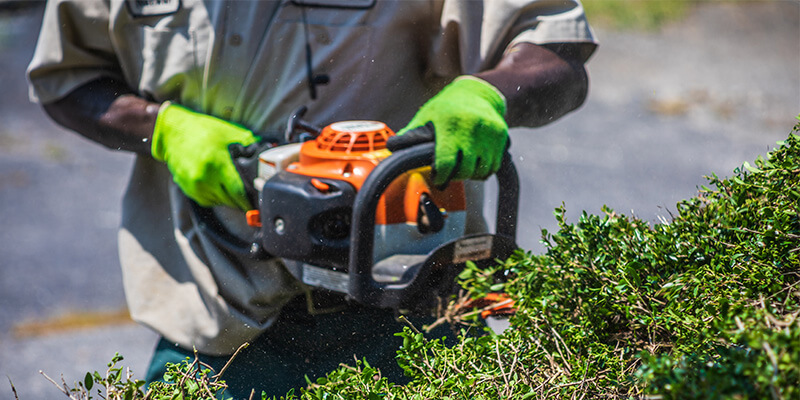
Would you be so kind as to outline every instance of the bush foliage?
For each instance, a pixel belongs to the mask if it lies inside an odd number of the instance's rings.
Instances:
[[[788,139],[766,157],[736,169],[732,178],[709,177],[709,186],[701,188],[698,196],[678,203],[678,216],[653,226],[634,217],[626,217],[607,209],[601,217],[584,213],[576,223],[566,221],[563,207],[556,210],[559,232],[543,232],[547,250],[543,256],[520,252],[491,271],[468,270],[461,276],[465,287],[476,297],[499,288],[493,277],[500,271],[511,273],[502,290],[514,297],[518,311],[511,319],[512,328],[501,335],[464,335],[451,347],[407,329],[402,334],[406,343],[398,352],[398,360],[413,381],[405,386],[393,386],[383,379],[375,380],[369,366],[339,369],[310,387],[302,396],[311,399],[346,398],[518,398],[726,398],[757,399],[800,398],[800,254],[800,123]]]
[[[583,214],[576,223],[567,222],[563,206],[554,212],[560,226],[557,232],[543,232],[546,254],[537,255],[520,251],[488,272],[469,267],[460,277],[465,290],[474,298],[500,289],[514,298],[518,311],[510,319],[512,327],[500,335],[473,326],[463,328],[456,344],[428,338],[411,327],[399,333],[405,341],[396,356],[411,382],[395,386],[364,360],[344,366],[313,382],[299,394],[288,393],[286,399],[430,399],[658,398],[665,399],[690,398],[785,399],[800,398],[800,215],[800,123],[786,141],[768,155],[736,169],[729,179],[712,176],[696,197],[680,202],[672,219],[655,225],[605,208],[603,215]],[[206,398],[225,387],[199,372],[199,365],[173,366],[173,384],[158,386],[150,398]],[[88,375],[82,387],[107,383],[100,374]],[[132,394],[120,398],[141,398],[141,384],[129,380]],[[459,316],[450,318],[469,322],[467,315]]]

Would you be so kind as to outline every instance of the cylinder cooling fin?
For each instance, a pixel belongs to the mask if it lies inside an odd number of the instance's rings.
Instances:
[[[394,132],[381,122],[376,121],[358,120],[360,121],[345,121],[332,124],[324,128],[315,142],[317,148],[321,151],[325,152],[355,155],[385,149],[388,138],[394,135]]]

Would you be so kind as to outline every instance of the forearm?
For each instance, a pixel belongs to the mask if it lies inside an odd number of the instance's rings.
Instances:
[[[111,149],[129,151],[149,155],[152,135],[160,105],[135,96],[127,86],[107,77],[85,84],[58,101],[43,105],[46,112],[58,123],[90,139]]]
[[[588,85],[588,78],[576,45],[563,44],[559,45],[543,46],[526,43],[522,43],[515,46],[507,52],[495,68],[475,75],[492,84],[506,97],[507,105],[506,120],[510,126],[539,126],[544,125],[579,107],[585,101]]]

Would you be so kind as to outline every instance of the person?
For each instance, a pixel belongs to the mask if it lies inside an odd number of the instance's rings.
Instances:
[[[597,45],[578,0],[468,0],[288,0],[260,1],[172,0],[54,0],[47,3],[39,39],[28,72],[30,95],[58,123],[108,148],[136,153],[125,198],[118,240],[126,299],[133,318],[161,335],[146,379],[158,380],[166,361],[177,362],[197,351],[204,361],[218,369],[242,343],[253,342],[234,361],[223,377],[235,398],[248,398],[251,387],[276,395],[298,386],[360,356],[392,378],[403,379],[393,359],[401,326],[390,312],[352,304],[321,290],[311,295],[317,307],[344,306],[344,310],[320,315],[308,313],[303,289],[276,259],[254,260],[221,251],[206,237],[192,216],[187,198],[207,208],[233,232],[244,237],[252,233],[244,222],[242,211],[251,208],[227,147],[282,137],[285,121],[298,106],[308,106],[307,119],[318,125],[346,119],[380,120],[401,133],[431,123],[435,131],[434,179],[439,186],[453,180],[486,178],[496,170],[508,142],[508,127],[545,125],[582,105],[589,83],[584,65]],[[480,213],[472,213],[471,229],[481,229]],[[471,196],[480,204],[480,185],[470,185]]]

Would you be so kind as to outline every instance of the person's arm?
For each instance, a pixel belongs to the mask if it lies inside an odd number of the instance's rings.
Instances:
[[[435,154],[433,166],[433,180],[435,185],[444,186],[452,180],[485,179],[498,170],[507,146],[509,126],[542,126],[579,107],[586,98],[588,81],[583,64],[585,58],[580,55],[592,53],[582,48],[583,44],[558,44],[543,46],[527,43],[520,43],[507,50],[495,68],[477,74],[458,77],[422,106],[406,127],[397,132],[401,136],[387,144],[393,150],[422,141],[429,140],[431,133],[435,138]],[[425,126],[429,129],[416,129]]]
[[[167,102],[162,104],[154,103],[135,95],[123,84],[108,78],[101,78],[78,87],[64,97],[43,106],[47,113],[58,123],[94,141],[112,149],[131,151],[166,163],[176,183],[188,197],[204,207],[223,205],[244,210],[252,208],[246,195],[243,183],[233,163],[229,149],[230,145],[236,143],[246,146],[257,141],[257,137],[247,128]]]
[[[576,44],[568,44],[541,46],[522,42],[509,50],[495,68],[475,75],[495,86],[505,97],[507,104],[506,120],[509,126],[542,126],[581,106],[587,94],[588,80]],[[158,113],[159,105],[136,96],[126,85],[109,78],[102,78],[82,86],[56,102],[44,105],[44,109],[55,121],[108,148],[150,155],[150,142]]]
[[[588,80],[584,65],[581,46],[595,46],[587,43],[569,43],[538,45],[527,43],[519,43],[508,50],[495,68],[474,75],[491,84],[504,95],[506,102],[506,112],[505,119],[509,126],[522,126],[535,127],[547,124],[582,105],[587,95]]]
[[[129,151],[149,156],[151,152],[151,141],[160,105],[136,96],[126,85],[110,78],[101,78],[79,87],[60,99],[42,106],[48,115],[59,124],[76,132],[87,138],[111,149]]]

